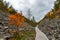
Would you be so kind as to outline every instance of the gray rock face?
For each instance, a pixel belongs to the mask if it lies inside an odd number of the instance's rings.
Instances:
[[[1,11],[0,12],[0,38],[3,38],[10,37],[10,34],[8,32],[8,17],[7,19],[8,15],[7,17],[6,14]]]
[[[40,22],[43,24],[39,24],[39,29],[46,34],[49,39],[50,40],[60,40],[60,35],[59,37],[60,33],[60,19],[54,19],[48,20],[50,19],[47,19],[43,20],[43,22]]]

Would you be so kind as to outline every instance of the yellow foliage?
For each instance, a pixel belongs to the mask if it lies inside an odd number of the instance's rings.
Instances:
[[[56,13],[60,13],[60,9],[59,8],[56,12]]]
[[[60,17],[58,16],[56,16],[56,19]]]
[[[12,8],[8,8],[8,11],[11,12],[14,10]]]
[[[54,15],[53,14],[52,10],[50,13],[50,16]]]

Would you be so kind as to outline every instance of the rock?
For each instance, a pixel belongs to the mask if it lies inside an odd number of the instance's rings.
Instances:
[[[60,19],[56,19],[54,18],[48,21],[47,19],[45,19],[39,24],[39,29],[46,34],[49,39],[52,40],[59,40],[60,38],[58,35],[60,35]],[[54,34],[54,38],[53,36]],[[42,24],[41,25],[41,23],[42,23]]]

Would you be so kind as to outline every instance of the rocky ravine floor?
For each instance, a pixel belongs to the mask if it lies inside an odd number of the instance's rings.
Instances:
[[[49,40],[60,40],[60,19],[56,19],[55,18],[51,20],[48,19],[45,19],[38,25],[38,27],[43,33],[46,34],[47,37],[48,37]],[[3,12],[0,12],[0,38],[6,38],[6,37],[11,37],[11,35],[8,33],[8,29],[12,30],[15,29],[15,27],[11,27],[9,28],[9,26],[7,25],[8,24],[8,18],[6,14],[3,13]],[[24,28],[21,28],[19,30],[22,30],[23,29],[23,31],[21,31],[21,32],[23,35],[20,35],[24,37],[20,39],[23,40],[23,38],[27,40],[35,40],[35,36],[37,35],[35,34],[35,28],[28,24],[28,23],[26,23],[24,24],[25,27]],[[25,36],[26,38],[24,38]],[[25,34],[25,33],[27,33]],[[26,35],[24,36],[24,35]]]
[[[24,37],[21,37],[21,39],[20,40],[45,40],[46,39],[48,40],[48,38],[46,37],[46,35],[37,28],[37,27],[33,27],[27,23],[25,22],[24,24],[24,27],[21,27],[19,28],[21,34],[20,35]],[[4,13],[3,12],[0,12],[0,40],[5,40],[5,38],[9,38],[9,37],[12,37],[12,35],[9,33],[9,30],[13,31],[13,30],[15,30],[16,26],[11,26],[10,27],[8,26],[8,21],[9,21],[8,16]],[[39,36],[38,38],[37,36]],[[22,35],[22,34],[24,34]],[[39,33],[39,34],[38,33]],[[38,34],[38,35],[37,35]],[[43,35],[43,36],[42,35]],[[40,39],[39,39],[40,38]],[[43,38],[43,39],[42,39]]]

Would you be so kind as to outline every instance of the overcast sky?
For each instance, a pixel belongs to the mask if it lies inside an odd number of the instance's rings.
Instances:
[[[54,1],[56,0],[3,0],[3,2],[6,1],[6,3],[10,3],[9,4],[8,8],[9,7],[11,6],[18,12],[22,11],[24,16],[27,17],[27,12],[29,8],[31,9],[31,13],[33,17],[34,16],[36,21],[38,22],[42,19],[44,18],[44,17],[47,13],[48,12],[53,8],[54,4]]]

